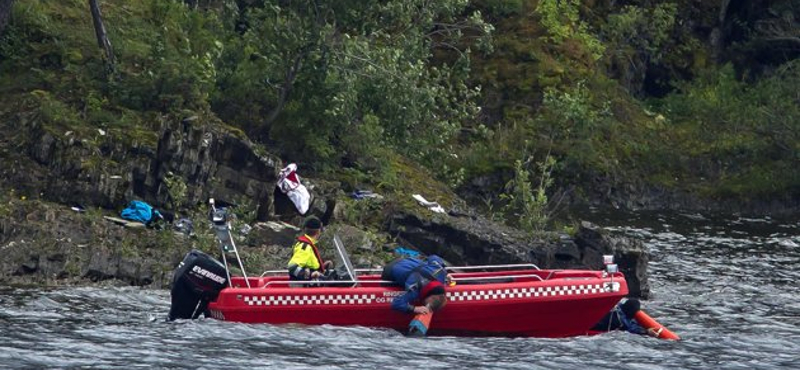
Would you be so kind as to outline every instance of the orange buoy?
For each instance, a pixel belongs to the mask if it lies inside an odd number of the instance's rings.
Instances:
[[[426,335],[432,319],[433,313],[429,312],[426,314],[419,314],[415,315],[409,325],[409,335],[419,335],[424,336]]]
[[[647,329],[649,334],[661,339],[676,340],[680,340],[680,337],[659,323],[648,315],[642,310],[638,310],[634,316],[634,318],[638,324]]]

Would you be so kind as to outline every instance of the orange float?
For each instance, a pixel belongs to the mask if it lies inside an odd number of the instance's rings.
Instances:
[[[409,325],[409,335],[419,335],[424,336],[426,335],[432,319],[433,313],[429,312],[426,314],[416,314],[412,320]]]
[[[680,340],[680,337],[659,323],[651,317],[644,312],[643,310],[639,310],[634,316],[634,318],[638,324],[647,329],[648,333],[656,338],[672,340]]]

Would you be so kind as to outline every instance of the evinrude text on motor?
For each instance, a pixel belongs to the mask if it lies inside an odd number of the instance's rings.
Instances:
[[[228,281],[225,267],[221,263],[205,253],[193,249],[184,258],[173,275],[173,284],[171,292],[171,306],[169,314],[169,320],[182,319],[195,319],[206,310],[208,303],[216,299],[220,291],[227,285]]]

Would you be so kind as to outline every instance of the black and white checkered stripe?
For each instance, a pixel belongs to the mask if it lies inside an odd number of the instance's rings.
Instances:
[[[493,300],[528,298],[538,297],[561,296],[599,294],[620,291],[620,282],[606,282],[601,284],[582,284],[559,286],[499,289],[447,292],[447,298],[451,301],[470,301]],[[349,305],[378,303],[376,294],[337,294],[335,295],[298,295],[266,296],[243,296],[244,302],[248,305],[269,306],[292,305]]]
[[[221,311],[212,309],[210,309],[209,312],[210,312],[210,316],[213,318],[221,320],[225,320],[225,316],[224,315]]]
[[[338,294],[334,295],[296,295],[274,296],[247,296],[243,297],[246,304],[251,305],[263,305],[267,306],[286,305],[319,305],[323,304],[328,305],[345,304],[349,305],[362,304],[370,304],[374,302],[376,298],[375,294]]]
[[[599,294],[614,291],[619,291],[620,287],[620,283],[614,283],[577,285],[542,287],[516,288],[486,290],[482,290],[455,292],[447,292],[448,300],[455,301],[470,301],[493,300],[523,298],[559,296]]]

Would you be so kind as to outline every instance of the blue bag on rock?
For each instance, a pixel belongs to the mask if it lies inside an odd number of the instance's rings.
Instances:
[[[120,215],[123,219],[140,222],[147,225],[157,217],[161,217],[160,213],[147,203],[142,201],[134,200],[129,203],[127,207],[120,212]]]

